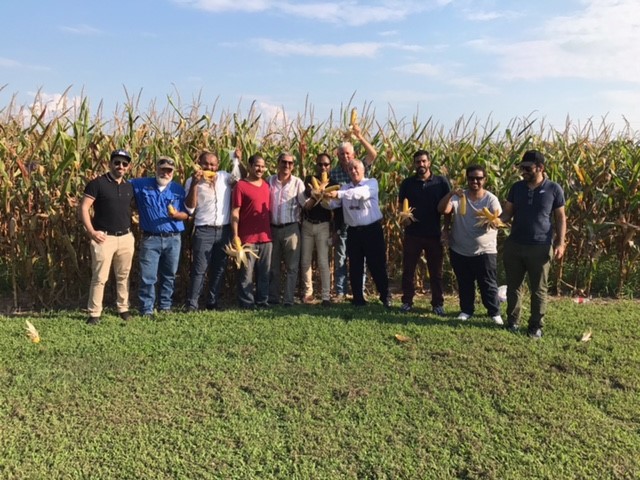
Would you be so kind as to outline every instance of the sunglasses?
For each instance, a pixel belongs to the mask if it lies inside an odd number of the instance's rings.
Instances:
[[[467,179],[470,182],[481,182],[486,177],[482,176],[468,176]]]
[[[533,172],[533,171],[535,167],[533,166],[524,166],[520,165],[518,168],[523,171],[529,173]]]
[[[292,165],[295,163],[292,161],[287,161],[284,160],[280,161],[281,164],[286,165]]]
[[[330,167],[331,164],[329,163],[318,163],[315,165],[319,166],[324,167]]]
[[[112,161],[112,164],[117,167],[117,166],[121,166],[125,168],[129,166],[130,162],[123,160],[116,160]]]

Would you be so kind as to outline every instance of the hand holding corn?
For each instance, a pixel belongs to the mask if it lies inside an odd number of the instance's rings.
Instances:
[[[493,213],[486,207],[476,213],[476,217],[480,220],[474,225],[478,227],[493,228],[500,228],[506,226],[500,218],[500,213],[501,212],[497,211]]]
[[[243,265],[248,268],[249,259],[248,255],[251,255],[257,259],[260,257],[253,251],[252,247],[248,244],[242,244],[240,238],[236,236],[224,249],[225,253],[231,257],[235,262],[237,268],[239,269]]]
[[[398,218],[399,222],[402,226],[406,226],[413,222],[416,222],[417,220],[413,214],[414,208],[409,206],[409,202],[407,198],[404,198],[402,205],[402,210],[398,214]]]

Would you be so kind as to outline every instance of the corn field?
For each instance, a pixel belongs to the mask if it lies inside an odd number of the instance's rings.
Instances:
[[[169,99],[165,108],[158,112],[153,105],[143,112],[132,98],[109,119],[103,119],[100,107],[92,114],[87,97],[62,113],[48,114],[46,110],[11,103],[0,111],[0,292],[9,297],[15,308],[81,307],[86,303],[90,274],[89,242],[77,217],[77,207],[87,181],[107,170],[109,154],[115,148],[127,148],[134,157],[130,177],[142,176],[152,172],[156,155],[169,155],[177,160],[176,179],[183,182],[191,174],[198,153],[204,149],[220,153],[221,168],[230,168],[229,151],[240,146],[244,158],[261,151],[273,172],[277,153],[287,149],[299,158],[299,176],[312,171],[315,155],[324,151],[334,152],[337,145],[346,138],[351,107],[358,107],[361,127],[379,153],[371,173],[380,183],[380,203],[384,212],[390,276],[397,279],[401,272],[401,230],[396,220],[398,187],[403,179],[412,174],[412,153],[422,147],[433,153],[432,169],[459,185],[463,180],[465,167],[474,162],[485,166],[490,177],[486,187],[504,201],[511,184],[520,179],[516,166],[526,149],[540,149],[548,159],[547,171],[550,178],[564,187],[567,199],[567,249],[564,259],[553,267],[551,285],[556,294],[637,297],[640,278],[637,265],[640,252],[635,241],[639,227],[640,146],[632,131],[613,132],[611,126],[590,123],[580,129],[568,123],[562,132],[545,126],[543,120],[517,119],[502,127],[463,118],[447,131],[431,118],[395,119],[392,109],[384,124],[376,121],[370,104],[358,105],[346,104],[328,118],[316,119],[311,105],[294,118],[262,119],[252,105],[245,114],[217,110],[216,104],[207,107],[198,100],[184,107],[179,100]],[[186,286],[189,259],[186,247],[177,281]],[[445,261],[446,277],[452,279],[449,264]]]

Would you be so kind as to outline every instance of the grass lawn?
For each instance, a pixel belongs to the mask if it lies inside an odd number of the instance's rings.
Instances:
[[[497,328],[483,315],[466,322],[455,321],[455,297],[446,300],[451,317],[435,318],[423,303],[409,315],[374,304],[365,308],[305,306],[254,312],[238,311],[165,315],[154,321],[135,317],[127,323],[107,314],[99,326],[87,326],[80,312],[66,312],[29,317],[41,333],[42,342],[32,345],[24,335],[24,317],[0,319],[0,479],[82,478],[99,479],[149,478],[318,479],[367,478],[422,479],[469,478],[524,479],[640,479],[640,304],[632,301],[594,301],[580,306],[567,299],[551,301],[544,338],[538,341]],[[591,342],[579,342],[580,335],[590,327],[594,333]],[[408,343],[399,343],[393,336],[398,333],[411,337]]]

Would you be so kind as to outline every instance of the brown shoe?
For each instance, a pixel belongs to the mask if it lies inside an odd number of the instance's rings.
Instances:
[[[314,297],[312,296],[307,296],[303,298],[302,303],[305,304],[310,304],[314,303]]]

